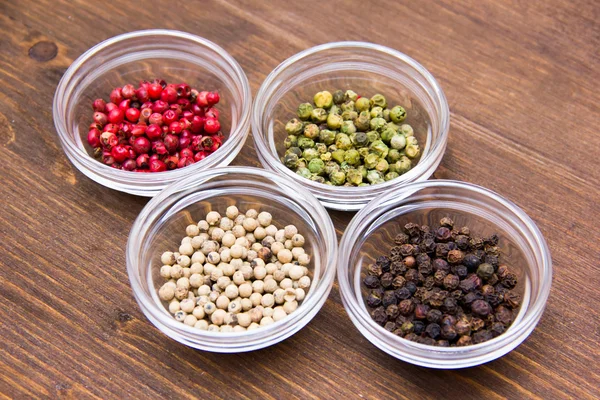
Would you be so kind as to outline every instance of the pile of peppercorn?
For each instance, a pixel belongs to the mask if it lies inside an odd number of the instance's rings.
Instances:
[[[402,233],[397,235],[389,256],[380,256],[374,264],[369,265],[363,283],[370,290],[366,300],[374,321],[389,331],[406,339],[427,345],[448,346],[463,346],[485,342],[503,333],[512,324],[520,303],[520,296],[513,290],[517,284],[517,277],[507,266],[500,263],[500,253],[497,234],[483,238],[472,235],[468,227],[454,229],[454,222],[448,217],[441,219],[440,226],[435,229],[411,223],[405,225]]]
[[[219,111],[213,107],[221,100],[218,92],[199,91],[184,83],[176,84],[168,84],[162,79],[151,82],[142,81],[137,88],[130,84],[113,89],[108,103],[101,99],[96,99],[93,103],[93,122],[89,127],[87,142],[93,149],[93,154],[105,164],[117,169],[139,172],[160,172],[184,167],[200,161],[218,149],[224,140],[224,136],[220,130]]]
[[[297,118],[292,119],[284,126],[288,135],[284,142],[286,150],[281,162],[299,175],[320,183],[339,186],[366,186],[380,183],[397,178],[412,168],[412,161],[420,155],[420,148],[411,126],[403,123],[407,115],[405,109],[399,105],[389,108],[385,97],[378,93],[370,98],[362,97],[351,90],[344,92],[338,90],[333,93],[322,91],[314,94],[313,103],[300,104],[297,111]]]

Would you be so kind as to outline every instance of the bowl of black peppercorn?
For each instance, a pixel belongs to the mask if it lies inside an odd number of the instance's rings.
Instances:
[[[433,180],[408,185],[399,192],[385,194],[373,200],[352,219],[341,240],[338,262],[338,278],[343,303],[354,325],[376,347],[401,360],[421,366],[442,369],[463,368],[482,364],[502,356],[514,349],[530,335],[542,316],[550,290],[552,277],[552,263],[548,247],[540,231],[532,220],[514,203],[483,187],[457,181]]]

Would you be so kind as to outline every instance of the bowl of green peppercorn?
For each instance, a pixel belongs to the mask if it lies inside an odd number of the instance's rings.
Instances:
[[[343,304],[354,325],[375,346],[398,359],[421,366],[443,369],[465,368],[485,363],[505,355],[524,341],[532,332],[541,318],[550,292],[552,277],[552,260],[547,244],[534,222],[518,206],[487,189],[463,182],[443,180],[410,183],[397,193],[387,193],[373,200],[352,219],[340,241],[337,274]]]
[[[395,50],[371,43],[357,42],[338,42],[317,46],[296,54],[279,65],[264,81],[256,96],[252,114],[253,136],[260,161],[265,168],[296,181],[314,194],[326,208],[351,211],[359,210],[375,197],[409,183],[428,179],[438,166],[445,151],[449,126],[449,110],[443,91],[432,75],[413,59]]]

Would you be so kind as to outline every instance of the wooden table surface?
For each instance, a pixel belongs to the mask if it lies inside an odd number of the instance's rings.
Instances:
[[[370,398],[564,398],[600,398],[599,344],[600,340],[600,206],[600,137],[598,133],[600,94],[600,6],[596,0],[474,1],[431,0],[414,2],[273,2],[220,0],[197,2],[38,1],[0,1],[0,143],[2,151],[0,197],[0,397],[5,398]],[[448,150],[434,177],[456,179],[486,186],[519,204],[537,223],[551,248],[555,276],[546,311],[536,330],[521,346],[501,359],[467,370],[439,371],[412,366],[375,349],[354,327],[342,308],[337,283],[323,309],[308,326],[288,340],[266,349],[245,354],[225,355],[196,351],[167,338],[148,322],[133,299],[125,269],[125,245],[131,224],[148,200],[104,188],[82,175],[70,164],[59,145],[52,119],[52,99],[57,83],[71,62],[88,48],[113,35],[153,27],[177,29],[203,36],[223,46],[244,67],[254,93],[268,73],[284,59],[315,44],[350,39],[377,42],[409,54],[432,72],[446,92],[452,114]],[[233,164],[258,166],[251,139]],[[331,212],[339,236],[354,214]]]

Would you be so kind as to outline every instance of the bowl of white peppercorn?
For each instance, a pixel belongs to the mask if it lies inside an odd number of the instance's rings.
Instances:
[[[144,314],[157,328],[176,341],[201,350],[226,353],[250,351],[276,344],[297,332],[315,316],[326,300],[334,280],[337,256],[337,239],[332,221],[321,203],[309,192],[295,183],[265,170],[246,167],[226,167],[203,172],[174,183],[161,192],[148,203],[133,224],[127,244],[127,269],[135,298]]]

